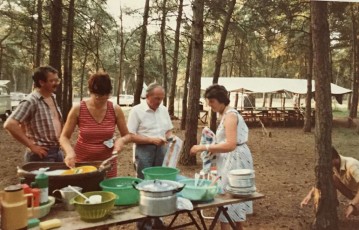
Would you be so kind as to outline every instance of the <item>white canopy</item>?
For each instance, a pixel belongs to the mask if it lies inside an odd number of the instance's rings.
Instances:
[[[220,77],[218,84],[223,85],[228,91],[237,92],[249,92],[258,93],[281,92],[286,91],[294,93],[303,94],[307,94],[307,80],[305,79],[274,78],[256,77]],[[340,95],[349,93],[353,92],[351,90],[341,87],[335,84],[331,83],[331,91],[332,95]],[[201,89],[204,90],[211,85],[213,78],[207,77],[201,77]],[[316,91],[315,90],[315,82],[313,79],[312,84],[312,92]]]

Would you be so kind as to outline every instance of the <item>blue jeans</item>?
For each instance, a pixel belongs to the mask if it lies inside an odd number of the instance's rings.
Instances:
[[[39,155],[27,150],[25,153],[24,158],[25,162],[47,162],[63,162],[64,158],[64,155],[62,151],[59,147],[47,147],[49,148],[47,156],[40,158]]]
[[[138,178],[144,179],[144,174],[143,176],[142,170],[149,167],[158,166],[162,166],[163,162],[167,149],[167,145],[158,146],[151,144],[136,144],[135,153],[135,162],[134,162]]]

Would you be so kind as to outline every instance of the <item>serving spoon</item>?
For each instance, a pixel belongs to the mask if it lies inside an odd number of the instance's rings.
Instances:
[[[88,204],[90,203],[90,201],[88,197],[87,197],[83,194],[74,188],[70,185],[68,185],[68,187],[79,195],[83,197],[85,199],[85,203]]]

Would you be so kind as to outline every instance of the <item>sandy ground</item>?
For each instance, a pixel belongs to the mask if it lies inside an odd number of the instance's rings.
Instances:
[[[316,157],[314,153],[314,133],[305,133],[298,127],[287,128],[283,127],[271,127],[267,129],[272,133],[271,137],[263,135],[261,128],[253,127],[250,131],[248,144],[253,155],[257,190],[265,195],[265,198],[254,202],[254,214],[248,217],[244,225],[246,229],[309,229],[314,218],[313,205],[301,209],[298,205],[312,185],[314,180],[314,166]],[[0,190],[8,185],[19,182],[16,176],[16,166],[22,166],[24,147],[8,135],[2,127],[4,123],[0,122],[0,151],[1,155],[0,170],[1,179]],[[355,130],[346,128],[341,125],[344,121],[334,123],[333,142],[341,154],[355,157],[359,159],[358,146],[358,135]],[[125,150],[119,157],[119,176],[135,176],[132,164],[132,146],[127,146]],[[359,217],[354,217],[348,220],[344,216],[344,211],[348,201],[339,196],[340,204],[338,208],[338,214],[340,221],[340,229],[358,229],[359,223]],[[182,174],[189,177],[193,177],[194,173],[200,171],[202,162],[198,159],[196,166],[185,166],[179,165]],[[134,224],[115,227],[115,229],[136,229]],[[182,138],[184,133],[178,130],[179,124],[175,121],[175,134]],[[188,217],[183,217],[179,221],[187,221]],[[214,212],[210,209],[206,215],[210,215]],[[170,219],[166,217],[164,222],[169,223]],[[193,229],[189,227],[185,229]]]

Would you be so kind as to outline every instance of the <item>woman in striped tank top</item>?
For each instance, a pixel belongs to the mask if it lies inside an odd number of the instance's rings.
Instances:
[[[131,141],[131,136],[128,131],[126,124],[125,118],[120,106],[114,104],[108,100],[112,90],[111,80],[108,74],[103,72],[92,74],[88,82],[88,87],[90,94],[90,99],[83,101],[78,105],[73,106],[69,113],[60,138],[60,143],[66,154],[65,161],[66,165],[71,168],[75,167],[75,162],[103,161],[111,156],[113,152],[120,152],[125,144]],[[113,177],[117,176],[117,159],[113,159],[111,170],[107,173],[107,177]],[[79,131],[77,141],[74,148],[71,146],[70,139],[77,124]],[[114,135],[116,125],[122,137],[114,141]]]

